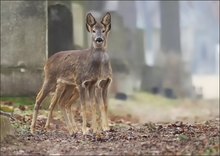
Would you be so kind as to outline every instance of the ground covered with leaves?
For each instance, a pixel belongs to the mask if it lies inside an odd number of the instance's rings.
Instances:
[[[31,123],[33,106],[28,99],[9,102],[11,99],[6,99],[5,101],[1,101],[1,110],[9,112],[13,112],[13,118],[9,120],[15,132],[11,135],[8,135],[1,143],[0,153],[3,155],[220,155],[220,139],[219,116],[217,108],[219,108],[219,104],[214,105],[190,104],[172,104],[173,106],[166,107],[161,105],[157,107],[151,104],[149,108],[143,104],[144,107],[135,103],[136,107],[132,107],[127,115],[125,113],[121,116],[115,114],[111,114],[110,131],[98,133],[98,134],[89,133],[88,135],[82,135],[81,131],[74,135],[69,135],[66,129],[61,115],[59,111],[55,111],[51,125],[51,131],[48,132],[44,131],[44,126],[46,122],[47,113],[47,109],[42,109],[38,117],[36,128],[36,134],[32,135],[29,128]],[[129,103],[123,103],[115,101],[118,103],[111,110],[113,113],[117,110],[123,111],[123,107],[127,112],[129,109]],[[141,112],[137,113],[133,108],[144,111],[147,117],[143,118],[143,115],[140,116]],[[167,112],[167,116],[174,116],[176,112],[177,117],[172,120],[165,118],[165,112]],[[81,119],[79,112],[76,113],[78,126],[80,127]],[[191,110],[209,110],[207,113],[203,111],[200,114]],[[191,112],[178,117],[177,115],[185,111]],[[155,121],[149,117],[161,119]],[[201,119],[197,121],[193,120],[195,117]],[[1,129],[3,125],[1,120]],[[144,119],[151,119],[150,121]],[[142,101],[138,101],[140,104]],[[28,103],[25,105],[22,103]]]
[[[204,123],[189,124],[180,122],[170,123],[160,123],[156,124],[152,123],[138,124],[133,124],[128,122],[124,122],[120,120],[116,121],[116,123],[112,125],[110,131],[97,134],[90,134],[83,136],[80,132],[71,136],[64,130],[61,129],[62,125],[56,126],[56,128],[50,132],[43,131],[43,128],[38,129],[38,131],[34,136],[29,132],[28,128],[18,128],[14,136],[10,136],[1,143],[1,153],[4,155],[26,155],[24,154],[33,155],[35,154],[40,155],[111,155],[193,155],[201,155],[205,154],[210,155],[219,155],[219,139],[220,135],[219,126],[219,117],[214,120],[207,121]],[[38,123],[43,125],[46,120],[42,120]]]

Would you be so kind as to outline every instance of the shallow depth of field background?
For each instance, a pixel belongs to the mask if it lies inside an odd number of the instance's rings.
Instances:
[[[180,120],[193,121],[202,120],[212,118],[218,116],[219,112],[219,1],[213,1],[111,1],[12,1],[1,1],[1,105],[12,103],[13,109],[19,111],[16,107],[23,106],[28,107],[28,111],[32,109],[34,103],[35,97],[41,86],[43,81],[43,67],[48,57],[61,50],[80,49],[87,48],[90,44],[90,34],[86,31],[85,22],[85,16],[90,11],[95,17],[100,18],[108,11],[112,14],[112,29],[109,37],[108,50],[111,60],[114,74],[113,81],[110,91],[110,115],[128,120],[136,122],[140,122],[153,121],[151,122]],[[47,99],[43,108],[46,109],[50,100]]]

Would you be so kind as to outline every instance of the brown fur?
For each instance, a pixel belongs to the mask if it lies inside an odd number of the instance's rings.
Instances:
[[[87,124],[86,116],[85,112],[87,103],[92,106],[92,127],[93,131],[97,131],[96,116],[96,109],[95,104],[97,103],[99,105],[102,117],[102,130],[109,130],[108,123],[107,115],[108,99],[107,101],[108,88],[111,81],[112,75],[112,71],[108,53],[107,52],[107,40],[108,36],[111,26],[111,17],[109,13],[108,13],[102,18],[101,23],[96,22],[95,18],[90,14],[91,13],[87,14],[86,22],[87,30],[91,33],[92,41],[91,48],[83,50],[79,50],[65,51],[57,53],[50,57],[44,67],[45,77],[43,85],[40,91],[37,96],[35,105],[31,127],[31,132],[34,133],[36,121],[37,116],[39,108],[43,100],[48,94],[50,92],[55,92],[55,93],[51,101],[50,109],[47,123],[45,127],[49,127],[50,120],[54,106],[58,103],[62,106],[61,111],[66,115],[65,119],[68,124],[69,130],[75,131],[77,129],[75,123],[74,118],[70,110],[71,105],[79,98],[80,98],[83,121],[82,126],[82,130],[84,134],[87,132],[86,124]],[[65,103],[63,105],[61,103]]]

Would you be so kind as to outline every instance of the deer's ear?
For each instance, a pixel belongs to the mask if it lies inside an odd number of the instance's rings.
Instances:
[[[88,13],[86,17],[86,27],[89,32],[91,31],[91,27],[92,27],[96,24],[96,20],[95,19],[92,15],[91,13]]]
[[[107,25],[111,24],[111,16],[109,12],[107,12],[105,16],[102,18],[101,23],[105,25]]]
[[[111,16],[109,12],[107,12],[105,16],[102,18],[101,23],[106,27],[108,31],[111,29]]]

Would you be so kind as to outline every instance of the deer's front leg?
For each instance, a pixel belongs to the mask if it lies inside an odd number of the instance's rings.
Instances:
[[[101,87],[97,87],[96,90],[96,100],[100,110],[101,114],[101,120],[100,118],[101,122],[101,126],[103,131],[108,130],[106,124],[105,120],[106,122],[106,117],[105,108],[103,100],[102,88]]]
[[[105,112],[104,121],[104,129],[102,130],[109,130],[108,117],[108,89],[110,85],[111,81],[111,80],[109,77],[107,80],[103,80],[101,84],[102,90],[102,95],[104,106],[104,114]]]
[[[97,114],[96,110],[95,95],[95,86],[94,84],[96,83],[92,82],[91,82],[89,86],[89,95],[90,105],[92,112],[92,123],[91,127],[94,133],[98,132],[97,131],[97,117],[96,112]]]
[[[86,109],[87,97],[86,99],[87,93],[87,88],[83,86],[80,86],[79,91],[80,91],[80,95],[81,109],[82,119],[83,121],[82,126],[82,130],[83,134],[87,134],[88,131],[86,126],[87,124],[86,113]]]

